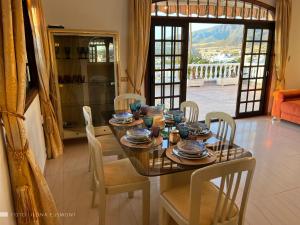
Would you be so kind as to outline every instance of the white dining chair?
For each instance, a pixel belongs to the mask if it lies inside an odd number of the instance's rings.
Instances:
[[[251,184],[256,162],[254,158],[250,157],[218,164],[199,169],[192,173],[190,181],[188,183],[173,187],[160,194],[160,225],[167,225],[171,216],[178,225],[242,225],[244,220],[244,216]],[[219,186],[210,181],[214,179],[221,179]],[[241,192],[241,200],[239,205],[237,202],[237,197]]]
[[[143,217],[143,225],[149,225],[150,209],[150,182],[148,178],[138,174],[135,169],[132,165],[128,158],[114,161],[110,162],[104,164],[102,157],[103,149],[100,142],[97,140],[93,134],[93,129],[92,125],[86,125],[86,131],[87,135],[92,154],[93,189],[92,204],[93,208],[95,205],[96,194],[98,194],[99,225],[105,225],[106,201],[106,195],[122,193],[127,192],[132,192],[138,190],[142,190],[143,194],[142,200],[143,210],[142,209]]]
[[[122,94],[116,97],[115,96],[114,103],[114,107],[115,111],[127,110],[131,109],[130,108],[129,104],[134,102],[138,100],[143,104],[147,103],[145,97],[142,96],[137,94],[129,93],[125,93],[127,94]]]
[[[103,155],[106,156],[110,156],[117,155],[119,159],[124,157],[123,156],[123,151],[121,146],[113,134],[110,129],[106,128],[101,132],[99,132],[103,134],[97,135],[93,126],[91,108],[88,106],[83,106],[83,113],[86,125],[92,125],[93,129],[92,132],[95,137],[96,135],[97,140],[102,142],[103,150]],[[89,172],[91,168],[91,154],[90,152],[89,167]]]
[[[234,142],[236,128],[236,124],[234,119],[228,114],[223,112],[211,112],[207,114],[205,120],[206,125],[210,128],[213,120],[216,120],[218,124],[217,126],[216,139],[217,137],[220,141],[224,141],[228,140],[229,144],[233,144]],[[229,139],[227,138],[229,135]]]
[[[192,101],[184,101],[186,102],[182,102],[180,106],[180,110],[183,111],[187,122],[196,122],[198,121],[199,109],[197,103],[196,103]]]

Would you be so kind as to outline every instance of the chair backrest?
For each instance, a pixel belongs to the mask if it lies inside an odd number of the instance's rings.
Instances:
[[[135,102],[136,100],[140,100],[143,105],[144,103],[145,105],[146,101],[145,97],[142,96],[137,94],[129,93],[125,93],[127,94],[122,94],[116,97],[115,96],[114,103],[114,107],[115,111],[120,110],[126,110],[130,109],[129,104]]]
[[[229,144],[233,144],[235,135],[236,128],[236,124],[234,120],[230,115],[223,112],[211,112],[206,115],[205,124],[210,128],[212,120],[216,119],[218,123],[218,128],[216,133],[216,137],[222,141],[226,141],[227,139],[229,129],[230,127]]]
[[[196,122],[198,121],[199,109],[197,103],[196,103],[192,101],[184,101],[186,102],[182,102],[180,106],[180,110],[183,111],[187,120],[187,122]],[[186,112],[189,111],[189,113]]]
[[[95,136],[95,130],[93,126],[92,117],[91,108],[88,106],[83,106],[83,114],[85,121],[86,126],[90,126],[91,131],[94,136]]]
[[[104,174],[103,167],[102,148],[101,143],[95,137],[93,133],[94,129],[92,125],[87,125],[86,128],[86,132],[88,140],[89,147],[91,152],[93,180],[93,184],[96,184],[101,194],[104,194],[105,192]]]
[[[85,124],[88,125],[93,125],[92,118],[91,108],[88,106],[83,106],[83,115],[85,120]]]
[[[203,186],[213,179],[221,178],[216,205],[214,213],[212,225],[225,224],[230,221],[230,217],[239,191],[241,192],[241,202],[239,206],[238,214],[235,218],[239,225],[243,224],[244,215],[252,180],[256,162],[254,158],[249,157],[241,159],[218,164],[203,168],[192,173],[191,180],[190,203],[190,213],[189,217],[190,221],[189,224],[192,225],[199,224],[199,211],[201,215],[201,209],[200,205],[202,194]],[[245,184],[240,186],[241,181]]]

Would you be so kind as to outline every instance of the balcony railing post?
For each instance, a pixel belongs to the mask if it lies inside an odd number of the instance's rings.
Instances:
[[[214,65],[214,77],[216,80],[217,76],[217,71],[218,65]]]
[[[200,75],[201,76],[199,77],[204,79],[206,77],[203,77],[203,66],[201,65]]]

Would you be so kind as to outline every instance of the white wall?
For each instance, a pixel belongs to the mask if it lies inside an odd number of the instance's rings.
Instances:
[[[16,223],[14,217],[11,216],[11,212],[13,211],[13,205],[11,192],[11,188],[7,162],[3,140],[2,132],[2,128],[0,125],[0,224],[3,225],[15,225]],[[4,215],[7,214],[8,216]]]
[[[295,88],[300,89],[300,41],[299,43],[300,37],[300,31],[299,27],[300,17],[299,11],[300,13],[300,1],[298,0],[293,0],[292,3],[293,4],[292,11],[292,18],[291,27],[290,38],[289,55],[290,59],[287,65],[286,78],[286,88],[290,89],[294,89]]]
[[[46,161],[46,156],[47,158],[46,151],[45,142],[42,123],[42,119],[40,107],[40,102],[38,94],[27,110],[25,114],[25,127],[28,139],[29,145],[34,154],[35,157],[37,162],[40,167],[41,170],[44,171],[44,169]]]
[[[67,29],[87,29],[100,30],[117,31],[120,35],[120,46],[121,70],[120,72],[121,76],[126,77],[125,71],[127,68],[127,41],[128,43],[127,32],[128,28],[127,23],[127,8],[128,0],[90,0],[86,1],[78,0],[42,0],[45,15],[47,24],[54,25],[63,25]],[[125,92],[127,83],[125,82],[120,82],[121,92]]]

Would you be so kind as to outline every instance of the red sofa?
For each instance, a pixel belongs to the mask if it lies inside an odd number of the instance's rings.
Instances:
[[[300,89],[295,89],[291,90],[287,90],[277,91],[274,94],[274,101],[272,109],[272,116],[281,119],[300,124]]]

